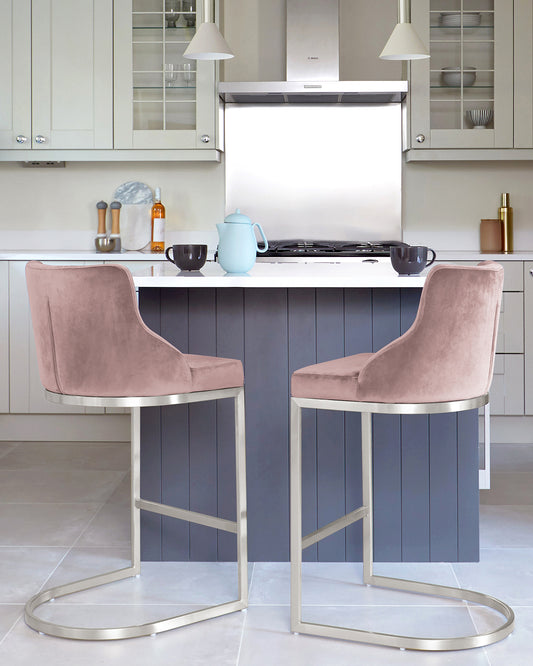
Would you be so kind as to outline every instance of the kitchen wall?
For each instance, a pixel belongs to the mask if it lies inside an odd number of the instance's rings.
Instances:
[[[85,249],[90,247],[96,226],[95,204],[100,199],[111,201],[114,189],[126,180],[140,180],[152,187],[160,186],[167,211],[168,232],[191,229],[213,229],[214,223],[223,217],[224,181],[223,164],[175,163],[71,163],[64,169],[24,169],[18,164],[0,163],[0,193],[3,206],[0,218],[0,249],[9,249],[15,242],[20,247],[42,247],[47,238],[51,243],[60,238],[64,247]],[[406,241],[431,244],[438,249],[477,249],[479,218],[495,216],[500,192],[510,191],[515,212],[515,248],[533,251],[533,222],[530,212],[533,208],[533,163],[463,163],[410,164],[404,165],[403,200]],[[225,0],[222,15],[226,36],[238,56],[223,66],[225,80],[278,80],[284,78],[285,39],[284,0]],[[378,55],[396,20],[397,0],[341,0],[341,79],[401,79],[401,64],[379,60]]]

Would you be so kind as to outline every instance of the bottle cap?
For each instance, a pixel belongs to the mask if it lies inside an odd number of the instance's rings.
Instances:
[[[155,190],[155,200],[158,202],[162,201],[161,200],[161,189],[158,187],[156,187]]]
[[[507,207],[509,206],[510,198],[509,193],[502,193],[501,196],[501,202],[502,207]]]

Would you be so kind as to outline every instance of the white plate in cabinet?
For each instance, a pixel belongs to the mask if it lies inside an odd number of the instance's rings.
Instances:
[[[524,356],[521,354],[496,354],[494,368],[494,374],[490,392],[491,415],[524,415],[524,394],[523,390],[524,382]]]
[[[9,261],[9,314],[10,336],[10,413],[35,414],[49,414],[53,413],[70,414],[104,413],[102,408],[75,408],[56,405],[46,400],[40,380],[28,299],[25,275],[26,261]],[[82,265],[86,262],[61,261],[60,262],[49,261],[45,263],[54,264]]]
[[[520,292],[504,292],[502,299],[496,349],[497,353],[516,354],[522,354],[524,350],[524,313],[523,294]]]

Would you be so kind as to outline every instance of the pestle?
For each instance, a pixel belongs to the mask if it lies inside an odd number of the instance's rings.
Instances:
[[[112,220],[112,226],[111,230],[110,239],[115,239],[115,247],[113,252],[121,252],[120,225],[120,209],[122,205],[119,201],[113,201],[110,205]]]

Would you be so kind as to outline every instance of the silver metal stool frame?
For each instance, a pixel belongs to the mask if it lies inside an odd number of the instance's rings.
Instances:
[[[85,640],[109,640],[130,638],[151,635],[244,609],[248,603],[247,534],[245,431],[244,387],[170,395],[143,397],[92,397],[61,394],[45,391],[47,399],[55,403],[80,406],[101,407],[131,407],[131,566],[42,591],[30,599],[25,606],[25,620],[28,626],[40,632],[58,637]],[[34,614],[35,609],[46,602],[63,596],[138,575],[140,571],[140,509],[229,532],[237,535],[238,599],[199,610],[140,625],[95,628],[75,627],[55,623],[41,619]],[[236,522],[221,518],[140,499],[140,408],[147,406],[160,406],[217,400],[233,397],[235,406],[236,494]]]
[[[291,545],[291,631],[294,632],[413,650],[460,650],[490,645],[508,636],[514,629],[514,612],[507,604],[486,594],[464,589],[389,577],[373,575],[373,502],[372,479],[372,414],[429,414],[455,412],[478,408],[488,403],[488,394],[476,398],[451,402],[402,404],[373,403],[303,398],[291,398],[291,524],[290,532]],[[363,520],[363,580],[364,584],[473,602],[497,611],[505,617],[506,622],[491,632],[455,638],[426,638],[374,632],[302,621],[302,551],[309,546],[361,519]],[[362,476],[363,506],[305,536],[302,536],[302,481],[301,412],[302,408],[357,412],[361,412],[362,444]]]

